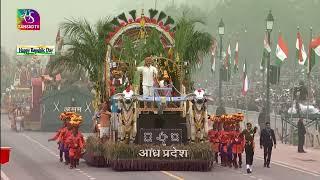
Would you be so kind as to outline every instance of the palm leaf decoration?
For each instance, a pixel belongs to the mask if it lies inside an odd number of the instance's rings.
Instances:
[[[189,84],[189,88],[191,85],[191,77],[192,67],[195,67],[198,60],[198,54],[200,53],[205,54],[209,53],[210,48],[212,39],[210,34],[205,32],[196,31],[195,28],[196,23],[204,23],[200,21],[201,20],[186,18],[184,15],[183,17],[179,19],[175,28],[176,28],[175,35],[175,48],[174,52],[178,53],[181,61],[187,61],[190,65],[187,70],[189,71],[188,75],[186,75],[186,79]]]
[[[128,21],[126,17],[125,13],[123,13],[119,15],[118,18],[119,19],[126,22],[127,24],[128,22]]]
[[[133,19],[134,20],[136,20],[136,10],[131,10],[129,13]]]
[[[158,12],[158,10],[154,9],[149,9],[150,20],[151,19],[153,19],[155,17]]]
[[[165,21],[164,26],[169,25],[169,24],[172,25],[174,24],[174,21],[172,17],[170,16],[168,16],[166,22]]]
[[[161,11],[158,17],[157,21],[159,22],[164,19],[167,15],[162,11]]]
[[[112,24],[115,26],[120,26],[120,24],[117,18],[115,18],[111,21],[111,25]]]
[[[47,65],[49,69],[53,70],[57,68],[62,68],[66,70],[72,71],[76,71],[83,70],[88,74],[90,81],[94,83],[95,90],[101,94],[104,94],[104,87],[103,73],[104,69],[103,64],[104,64],[107,45],[105,42],[105,38],[107,37],[108,33],[112,31],[112,25],[109,19],[99,20],[94,26],[90,25],[88,21],[84,19],[74,19],[72,20],[68,20],[61,24],[61,29],[64,35],[65,39],[65,45],[69,48],[66,52],[56,56],[53,61],[50,61]]]

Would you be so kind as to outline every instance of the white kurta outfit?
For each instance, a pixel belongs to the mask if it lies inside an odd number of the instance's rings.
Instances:
[[[137,67],[137,71],[142,72],[143,76],[143,83],[142,81],[143,88],[143,95],[146,96],[154,96],[153,91],[153,82],[154,78],[157,74],[157,69],[153,66],[146,67],[148,66],[145,66],[141,67]]]

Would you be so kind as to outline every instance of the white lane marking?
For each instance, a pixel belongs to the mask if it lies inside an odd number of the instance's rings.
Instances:
[[[90,180],[95,180],[97,178],[90,178]]]
[[[316,176],[316,177],[320,176],[320,174],[316,172],[307,170],[299,167],[295,167],[285,163],[277,161],[273,161],[270,163],[280,166],[293,170],[305,173],[311,175]],[[263,160],[263,158],[258,156],[257,159],[262,160]]]
[[[54,155],[54,156],[58,155],[52,151],[41,144],[41,143],[30,137],[28,135],[22,134],[22,135],[31,141],[37,144],[42,147],[43,147],[43,149],[48,151],[49,153]]]
[[[10,180],[8,176],[1,170],[1,179],[6,180]]]
[[[255,179],[257,177],[253,176],[251,176],[249,177]]]
[[[80,171],[80,169],[76,168],[78,169],[74,169]]]
[[[54,156],[58,156],[58,155],[48,148],[36,140],[27,135],[22,133],[23,136],[25,137],[29,140],[37,144],[45,150],[47,151]],[[77,170],[84,175],[88,176],[87,172],[86,174],[84,174],[85,172],[78,168],[75,170]],[[90,176],[91,177],[90,179],[92,180],[97,179]],[[7,179],[5,180],[10,180],[8,179]],[[1,175],[2,177],[2,172]],[[91,179],[92,178],[94,179]]]
[[[159,171],[162,173],[175,179],[180,180],[184,180],[184,178],[180,177],[166,171]]]

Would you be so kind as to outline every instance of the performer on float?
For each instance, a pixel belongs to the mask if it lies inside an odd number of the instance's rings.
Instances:
[[[152,61],[153,61],[152,57],[146,57],[145,60],[145,65],[142,67],[137,67],[137,71],[140,72],[142,72],[143,78],[142,82],[143,90],[143,96],[148,97],[153,97],[154,95],[153,88],[155,78],[156,79],[158,72],[159,71],[155,68],[157,67],[152,66]],[[147,104],[145,102],[145,108]]]
[[[84,148],[85,144],[83,135],[79,131],[78,129],[82,121],[82,117],[76,114],[71,117],[70,125],[71,123],[72,127],[72,133],[68,138],[66,142],[67,146],[69,149],[70,165],[70,169],[75,168],[76,168],[77,165],[79,165],[79,160],[81,156],[81,154]]]
[[[59,152],[60,150],[59,156],[60,154],[60,162],[63,162],[63,155],[64,153],[65,163],[66,164],[70,163],[69,162],[69,157],[67,149],[66,151],[65,142],[66,138],[70,133],[69,134],[70,126],[69,122],[70,120],[70,116],[69,118],[70,113],[66,112],[64,112],[60,114],[60,120],[63,121],[63,126],[60,128],[58,130],[56,134],[53,138],[47,140],[49,141],[53,141],[57,140],[58,146]]]
[[[233,144],[234,144],[232,149],[233,155],[233,166],[236,168],[242,168],[242,154],[244,150],[244,146],[245,142],[243,136],[241,134],[240,130],[240,126],[239,122],[237,122],[234,133]],[[238,163],[237,161],[238,158]]]
[[[165,70],[164,70],[162,78],[159,82],[159,87],[162,88],[171,88],[171,90],[173,86],[171,77],[169,76],[167,71]],[[160,95],[163,96],[171,97],[172,96],[172,92],[167,90],[163,90],[165,91],[162,91]]]
[[[252,128],[252,124],[248,122],[247,125],[247,129],[243,130],[241,134],[245,139],[245,147],[246,159],[246,163],[247,173],[252,173],[252,168],[254,152],[254,146],[255,148],[254,140],[254,136],[257,130],[257,127]]]

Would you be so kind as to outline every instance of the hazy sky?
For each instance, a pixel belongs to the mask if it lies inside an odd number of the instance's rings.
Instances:
[[[55,39],[59,24],[67,18],[77,17],[84,17],[93,23],[100,18],[109,16],[113,17],[124,11],[127,12],[130,10],[135,9],[139,10],[143,8],[147,9],[155,7],[155,0],[1,0],[1,47],[4,47],[6,51],[12,55],[16,49],[16,45],[54,45]],[[40,15],[41,21],[41,31],[19,31],[16,27],[16,19],[17,9],[36,9]],[[178,5],[188,2],[191,5],[198,5],[200,0],[157,0],[157,9],[162,9],[170,3],[174,3]],[[212,0],[213,2],[217,0]]]

